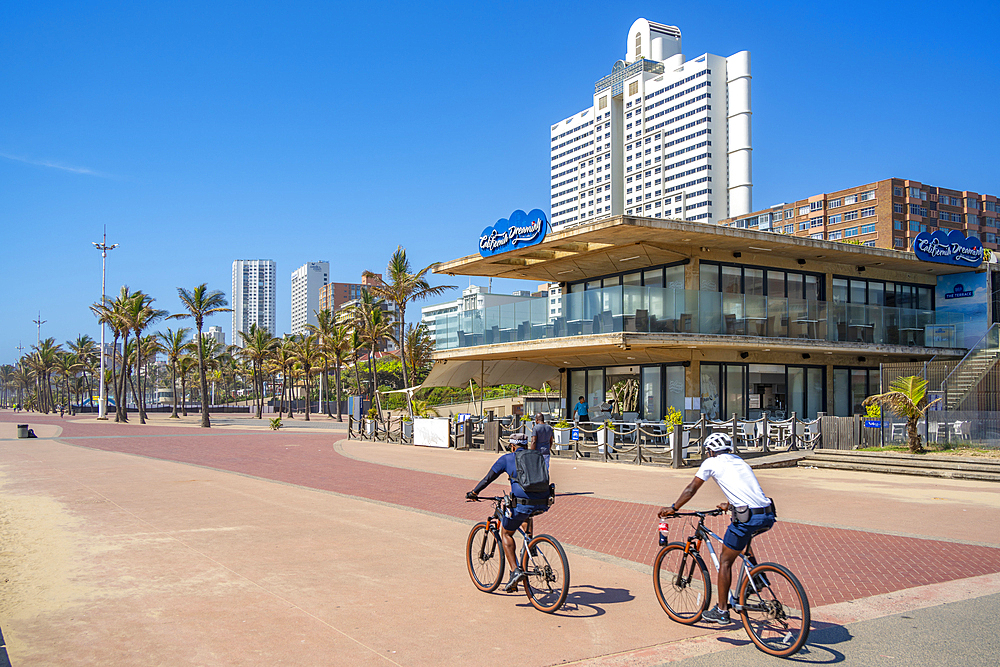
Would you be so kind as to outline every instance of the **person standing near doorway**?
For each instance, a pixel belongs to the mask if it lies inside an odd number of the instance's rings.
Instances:
[[[589,408],[584,396],[580,396],[577,403],[574,407],[574,421],[579,422],[590,422],[589,413]]]

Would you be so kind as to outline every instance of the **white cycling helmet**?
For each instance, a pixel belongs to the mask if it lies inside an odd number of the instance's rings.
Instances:
[[[716,453],[727,451],[733,452],[733,449],[731,439],[729,434],[717,432],[718,433],[713,433],[706,438],[704,445],[707,450]]]

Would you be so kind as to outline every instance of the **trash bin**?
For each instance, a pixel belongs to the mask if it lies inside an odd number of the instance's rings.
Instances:
[[[17,424],[17,437],[20,439],[24,439],[29,438],[29,424]]]

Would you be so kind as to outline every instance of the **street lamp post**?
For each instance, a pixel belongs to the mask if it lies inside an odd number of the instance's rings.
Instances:
[[[98,419],[105,420],[107,411],[107,401],[105,375],[105,323],[102,318],[101,325],[100,360],[100,381],[99,414]],[[93,245],[102,252],[102,295],[101,304],[103,305],[105,301],[106,269],[106,263],[107,251],[112,250],[119,244],[107,245],[106,240],[106,224],[104,230],[103,239],[101,243],[93,242]]]

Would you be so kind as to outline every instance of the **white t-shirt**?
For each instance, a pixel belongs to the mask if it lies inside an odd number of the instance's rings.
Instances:
[[[704,481],[713,477],[732,506],[747,506],[751,508],[758,508],[767,507],[771,501],[766,497],[749,465],[742,459],[732,454],[724,453],[704,460],[695,476]]]

